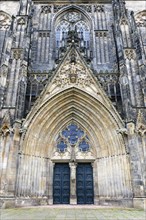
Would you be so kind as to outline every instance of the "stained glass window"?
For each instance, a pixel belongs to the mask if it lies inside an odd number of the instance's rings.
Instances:
[[[84,152],[89,150],[89,139],[84,131],[79,127],[77,125],[72,123],[73,124],[68,125],[60,134],[57,140],[57,147],[60,152],[64,152],[67,148],[67,145],[78,145],[79,149],[79,150]]]

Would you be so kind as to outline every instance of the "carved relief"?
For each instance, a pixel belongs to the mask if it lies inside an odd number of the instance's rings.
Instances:
[[[94,12],[104,12],[104,5],[95,5],[94,8]]]
[[[11,22],[11,17],[4,12],[2,11],[0,11],[0,30],[4,30],[8,28],[10,26]]]
[[[23,50],[21,49],[12,49],[13,53],[13,59],[17,59],[15,60],[21,59],[22,54]]]
[[[124,18],[122,18],[120,22],[121,25],[128,25],[128,21]]]
[[[76,22],[80,20],[81,18],[81,14],[76,12],[71,12],[67,13],[64,17],[64,19],[68,20],[70,22]]]
[[[106,37],[107,35],[107,31],[96,31],[96,37]]]
[[[1,124],[0,132],[0,136],[1,135],[4,137],[8,136],[12,131],[13,133],[13,128],[11,126],[11,118],[10,113],[8,110],[5,114]]]
[[[58,12],[59,10],[68,5],[54,5],[54,13]]]
[[[77,54],[72,51],[71,55],[67,59],[62,68],[56,77],[55,77],[53,82],[58,86],[63,88],[64,87],[74,84],[78,86],[84,87],[89,86],[94,82],[87,72],[87,70],[81,63]]]
[[[146,27],[146,10],[143,11],[138,13],[135,17],[136,22],[138,26],[142,27],[142,26]]]
[[[136,58],[136,54],[134,49],[125,49],[124,51],[126,59],[127,59],[131,60]]]
[[[22,18],[19,18],[17,22],[18,22],[19,25],[23,25],[27,22],[26,21],[24,17],[20,17]]]
[[[5,196],[8,192],[8,184],[7,180],[2,180],[1,184],[1,188],[0,192],[3,196],[3,193]]]
[[[89,13],[93,12],[92,11],[92,9],[91,5],[79,5],[79,7],[83,8],[85,10]]]
[[[45,13],[46,14],[51,13],[51,6],[43,5],[45,6],[41,6],[41,13]]]
[[[137,118],[136,129],[136,130],[142,137],[145,133],[146,135],[146,127],[145,123],[146,125],[144,117],[141,111],[139,110]]]
[[[6,85],[7,76],[8,72],[8,66],[4,65],[2,65],[1,69],[0,78],[0,82],[1,86],[5,87],[4,86]]]

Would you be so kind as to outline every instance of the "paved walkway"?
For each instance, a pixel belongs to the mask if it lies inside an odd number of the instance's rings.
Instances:
[[[1,220],[146,220],[146,214],[145,212],[141,210],[131,209],[114,208],[109,207],[89,206],[52,206],[42,207],[38,206],[40,207],[35,207],[11,209],[2,209],[1,212]]]

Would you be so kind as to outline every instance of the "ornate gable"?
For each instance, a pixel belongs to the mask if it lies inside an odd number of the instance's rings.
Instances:
[[[42,94],[41,97],[42,97],[40,101],[44,102],[45,101],[51,96],[57,94],[66,89],[73,88],[71,87],[77,88],[93,96],[99,100],[101,102],[105,104],[105,101],[108,106],[111,104],[106,96],[97,79],[93,74],[92,72],[86,63],[78,50],[75,46],[72,46],[66,54],[60,65],[58,67],[52,77],[45,90]]]

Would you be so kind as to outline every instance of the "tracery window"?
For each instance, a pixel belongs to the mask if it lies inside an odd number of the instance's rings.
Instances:
[[[61,17],[57,23],[55,31],[56,41],[56,48],[55,50],[57,54],[55,55],[58,56],[58,52],[66,50],[66,49],[71,43],[75,43],[81,50],[83,53],[84,51],[84,55],[88,53],[88,56],[90,56],[90,52],[89,52],[86,50],[90,48],[90,31],[89,24],[85,18],[80,12],[74,11],[69,11]]]
[[[88,136],[87,136],[85,131],[84,131],[79,127],[76,124],[72,123],[69,125],[61,132],[60,133],[57,140],[57,148],[59,152],[65,152],[68,146],[72,145],[73,146],[78,146],[79,150],[84,152],[89,150],[90,146],[89,144],[89,140]]]
[[[136,23],[138,27],[138,30],[140,38],[141,46],[143,50],[144,58],[145,60],[146,56],[146,10],[139,12],[135,17]]]

